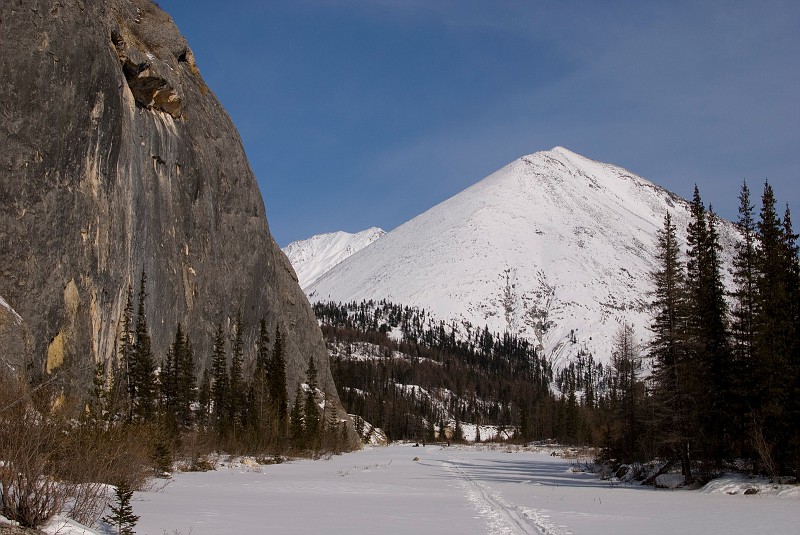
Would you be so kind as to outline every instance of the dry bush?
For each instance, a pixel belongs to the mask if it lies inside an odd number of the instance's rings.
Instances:
[[[75,416],[79,411],[76,404],[71,405],[61,398],[56,409],[42,410],[43,402],[33,399],[32,392],[23,381],[5,377],[0,379],[0,508],[0,513],[26,527],[38,527],[45,523],[56,513],[62,513],[84,524],[93,525],[105,509],[110,494],[106,483],[117,484],[124,482],[133,488],[141,488],[146,481],[149,462],[149,441],[147,427],[127,426],[116,428],[82,425]],[[37,397],[43,395],[40,389],[35,393]]]
[[[755,417],[753,417],[750,436],[750,444],[757,453],[765,471],[772,481],[777,481],[778,477],[778,468],[774,456],[774,445],[767,440],[764,435],[762,422]]]
[[[61,491],[59,482],[51,474],[52,461],[55,454],[54,447],[60,435],[59,429],[32,408],[24,400],[25,390],[16,384],[2,384],[0,388],[4,393],[0,408],[5,410],[0,413],[0,477],[2,514],[26,527],[36,527],[44,523],[54,514],[63,509],[67,498]]]

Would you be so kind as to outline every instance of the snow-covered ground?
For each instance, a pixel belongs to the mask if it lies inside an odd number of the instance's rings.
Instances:
[[[321,461],[301,461],[269,466],[238,464],[203,473],[180,473],[162,490],[135,494],[134,511],[141,517],[135,531],[141,535],[275,533],[310,534],[350,534],[357,533],[406,534],[446,533],[473,534],[614,534],[721,533],[726,534],[793,533],[800,523],[800,489],[783,487],[781,494],[731,495],[748,482],[728,480],[724,485],[697,490],[664,490],[612,484],[588,474],[573,472],[569,459],[548,456],[547,451],[518,451],[496,446],[454,447],[394,445],[383,448],[371,448]]]

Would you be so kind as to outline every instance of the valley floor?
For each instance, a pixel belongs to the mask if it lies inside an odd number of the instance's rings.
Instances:
[[[259,533],[328,534],[370,533],[416,535],[429,533],[492,534],[524,534],[725,533],[790,533],[800,522],[800,493],[790,489],[788,496],[766,495],[729,495],[709,487],[700,491],[666,490],[609,484],[589,474],[572,472],[570,461],[538,452],[485,448],[394,445],[367,449],[321,461],[301,461],[269,466],[219,466],[215,472],[179,474],[161,490],[135,494],[134,512],[141,517],[135,532],[152,535],[187,535]]]

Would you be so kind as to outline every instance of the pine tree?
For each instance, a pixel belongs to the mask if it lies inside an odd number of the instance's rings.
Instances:
[[[303,409],[303,401],[302,390],[299,384],[296,388],[295,399],[291,412],[290,419],[290,437],[294,448],[300,450],[305,449],[306,445],[305,441],[306,437]]]
[[[317,372],[313,357],[310,356],[306,373],[308,389],[306,392],[304,414],[304,424],[306,436],[305,442],[306,446],[313,449],[319,447],[320,435],[320,412],[316,400],[316,392],[318,388],[317,379]]]
[[[270,400],[273,405],[275,414],[279,424],[286,421],[288,409],[288,396],[286,388],[286,372],[282,337],[278,326],[276,325],[274,346],[270,363],[268,376]]]
[[[177,404],[176,397],[177,383],[175,359],[176,346],[178,345],[178,338],[182,336],[180,325],[178,325],[176,336],[176,340],[168,349],[166,357],[162,365],[159,376],[159,380],[161,389],[161,408],[165,416],[174,415],[177,411]]]
[[[748,186],[745,181],[741,188],[739,199],[739,217],[736,225],[743,239],[735,246],[734,274],[733,306],[731,312],[732,363],[733,373],[732,389],[735,393],[731,401],[731,412],[739,417],[734,423],[736,429],[735,434],[742,440],[745,436],[745,427],[752,418],[750,412],[756,403],[753,394],[756,332],[755,321],[757,314],[757,257],[756,224],[753,218],[753,207]],[[738,447],[740,456],[746,452],[746,446],[741,443]]]
[[[135,339],[133,325],[133,319],[134,311],[132,286],[129,284],[127,288],[126,302],[120,320],[119,347],[119,360],[118,365],[114,366],[112,374],[113,380],[111,395],[112,404],[111,412],[115,414],[110,417],[113,421],[114,415],[119,414],[128,421],[132,420],[132,401],[135,391],[129,374],[135,358]]]
[[[757,312],[755,320],[755,346],[758,401],[754,417],[754,435],[763,437],[764,443],[774,450],[774,459],[769,464],[773,464],[781,471],[791,466],[800,471],[800,435],[792,423],[800,413],[797,409],[797,395],[800,391],[797,378],[798,366],[798,291],[798,263],[796,242],[797,236],[792,232],[790,215],[787,209],[782,222],[776,213],[774,192],[769,184],[765,182],[759,221],[757,227],[758,244],[757,267]],[[764,456],[768,448],[761,448],[760,455]]]
[[[728,307],[725,298],[725,287],[722,275],[721,247],[717,227],[717,218],[710,206],[707,222],[707,241],[704,247],[707,260],[704,276],[704,295],[702,339],[703,364],[708,380],[705,392],[701,391],[697,401],[706,399],[706,404],[701,404],[703,419],[702,424],[705,431],[706,454],[710,460],[717,463],[731,456],[732,433],[736,427],[736,416],[732,409],[735,396],[734,388],[733,363],[728,320]]]
[[[259,338],[257,346],[257,351],[255,367],[252,383],[252,409],[253,415],[252,419],[257,429],[262,433],[266,428],[266,424],[270,410],[269,385],[269,380],[268,376],[270,365],[269,340],[266,320],[262,318],[260,324]]]
[[[612,409],[615,421],[620,423],[617,435],[615,438],[617,454],[622,457],[623,462],[629,462],[640,457],[637,441],[642,432],[641,425],[641,409],[643,390],[639,377],[641,369],[641,360],[640,349],[636,341],[634,327],[626,322],[620,327],[615,336],[612,357],[612,364],[615,373],[612,392],[614,401]]]
[[[199,413],[198,420],[201,427],[205,429],[208,425],[211,407],[212,394],[211,379],[208,369],[204,369],[198,396]]]
[[[234,436],[241,426],[243,420],[242,413],[245,408],[245,385],[243,377],[243,324],[241,311],[239,311],[234,325],[235,333],[233,341],[229,381],[229,403],[227,409],[229,419],[233,428]]]
[[[135,349],[133,353],[133,359],[129,371],[130,390],[132,394],[132,418],[141,421],[150,421],[154,414],[156,392],[155,387],[155,366],[145,312],[146,286],[146,274],[143,270],[141,277],[135,331]]]
[[[786,258],[787,280],[787,292],[789,296],[790,307],[787,312],[788,316],[787,327],[792,330],[786,334],[790,342],[788,350],[788,377],[792,377],[795,381],[787,381],[789,390],[787,412],[789,421],[794,422],[800,421],[800,250],[797,243],[798,234],[794,233],[792,228],[790,210],[786,205],[783,222],[784,247]],[[795,425],[790,431],[790,438],[786,445],[787,452],[786,456],[788,468],[796,474],[800,474],[800,426]]]
[[[168,351],[160,376],[162,388],[162,394],[164,409],[168,416],[177,425],[188,427],[192,419],[192,405],[196,398],[196,383],[194,371],[194,352],[190,341],[179,322],[174,340]]]
[[[213,341],[211,379],[212,419],[215,429],[219,434],[223,434],[227,429],[227,411],[229,394],[227,368],[227,356],[225,346],[225,334],[221,323],[219,324],[216,331]]]
[[[82,422],[94,428],[99,428],[104,420],[105,413],[107,410],[107,401],[108,393],[106,389],[105,370],[105,362],[96,362],[92,388],[89,394],[82,417]]]
[[[731,357],[728,341],[727,310],[724,286],[721,274],[721,249],[716,228],[716,216],[710,208],[707,213],[700,198],[699,189],[695,187],[691,210],[691,220],[687,230],[688,256],[686,281],[688,302],[687,341],[689,373],[687,377],[689,398],[697,407],[691,416],[694,444],[707,460],[719,461],[726,456],[732,425],[729,409],[732,396]]]
[[[179,421],[184,427],[188,427],[192,421],[192,407],[197,398],[197,386],[195,372],[195,355],[191,341],[187,333],[185,333],[183,339],[183,343],[175,361],[176,387],[176,396],[179,419]]]
[[[117,505],[110,505],[111,514],[102,518],[102,520],[116,528],[118,535],[135,535],[134,528],[140,517],[133,514],[133,509],[130,503],[133,495],[133,492],[126,483],[120,483],[115,490]]]
[[[656,256],[659,265],[657,270],[651,275],[654,287],[653,297],[654,321],[652,325],[653,337],[650,347],[650,354],[653,359],[653,386],[654,418],[651,423],[656,440],[666,455],[681,459],[682,472],[688,481],[692,479],[690,456],[692,435],[689,389],[686,343],[686,327],[687,317],[685,276],[680,259],[680,250],[677,240],[675,227],[668,212],[664,221],[664,227],[658,232]]]

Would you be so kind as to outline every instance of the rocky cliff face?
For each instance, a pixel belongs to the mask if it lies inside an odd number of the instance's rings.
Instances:
[[[165,352],[178,322],[186,326],[200,358],[209,354],[211,335],[217,322],[230,323],[240,309],[245,320],[247,345],[254,349],[260,318],[281,326],[287,343],[287,377],[290,394],[302,378],[310,355],[320,371],[320,384],[335,397],[322,336],[291,266],[270,235],[261,195],[233,124],[200,75],[188,45],[168,15],[147,0],[7,0],[0,6],[0,294],[23,319],[31,343],[6,355],[11,362],[49,373],[58,369],[75,381],[87,381],[93,362],[113,357],[128,285],[137,286],[140,272],[147,272],[149,296],[146,303],[154,350]]]

